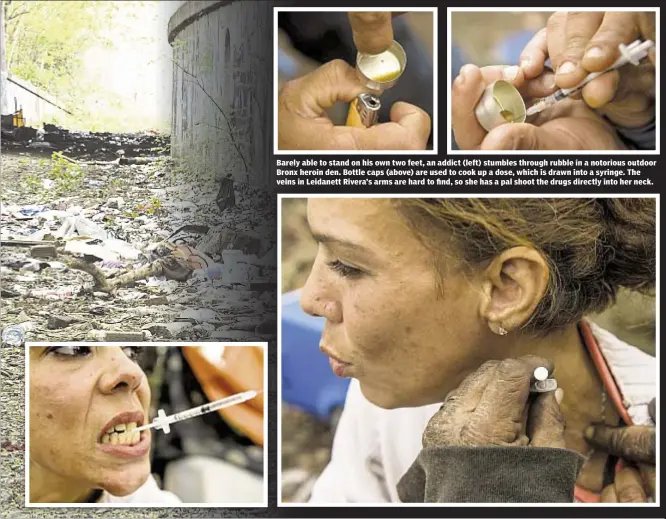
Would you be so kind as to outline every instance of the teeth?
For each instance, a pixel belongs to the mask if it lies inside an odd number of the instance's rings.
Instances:
[[[111,429],[107,430],[101,439],[101,443],[105,444],[120,445],[133,445],[140,442],[141,437],[140,432],[136,432],[137,424],[136,422],[131,422],[126,424],[120,424]]]

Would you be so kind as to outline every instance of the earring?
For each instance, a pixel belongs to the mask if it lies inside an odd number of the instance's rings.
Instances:
[[[508,331],[500,324],[495,327],[494,324],[489,323],[490,330],[494,333],[501,336],[504,336],[508,334]]]

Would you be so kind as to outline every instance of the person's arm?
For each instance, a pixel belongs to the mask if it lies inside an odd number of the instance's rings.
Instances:
[[[416,460],[398,484],[398,492],[403,502],[442,503],[476,502],[515,503],[548,503],[573,502],[573,491],[577,476],[584,462],[584,457],[574,451],[563,449],[524,447],[431,447],[423,449]]]
[[[564,447],[564,420],[555,393],[540,394],[528,405],[530,381],[536,366],[550,366],[547,360],[529,356],[518,359],[487,362],[465,379],[459,388],[449,395],[438,413],[431,419],[423,435],[423,448],[416,460],[398,484],[398,492],[403,502],[572,502],[575,482],[584,461],[583,456]],[[557,394],[561,400],[562,393],[559,389]]]
[[[379,450],[376,422],[372,418],[373,412],[361,392],[357,380],[352,380],[348,391],[344,409],[337,426],[333,444],[331,460],[315,484],[310,499],[310,503],[343,503],[366,502],[380,503],[390,501],[380,464],[372,462]]]
[[[635,463],[637,467],[626,467],[616,474],[615,481],[602,490],[601,502],[646,502],[648,498],[656,499],[656,399],[652,399],[648,406],[648,412],[654,425],[635,425],[619,427],[615,427],[604,424],[593,424],[585,432],[586,440],[597,449],[602,449],[628,462]]]

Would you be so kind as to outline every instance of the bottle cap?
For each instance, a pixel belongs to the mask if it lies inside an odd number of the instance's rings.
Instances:
[[[486,131],[490,131],[494,128],[503,124],[512,123],[521,123],[525,121],[526,117],[526,110],[523,98],[515,87],[509,82],[502,80],[497,80],[486,88],[479,102],[475,108],[475,114],[477,119],[481,125]]]
[[[357,53],[356,66],[357,73],[364,85],[371,90],[381,92],[395,85],[405,69],[407,60],[405,52],[402,46],[394,40],[386,51],[378,54],[373,54]]]

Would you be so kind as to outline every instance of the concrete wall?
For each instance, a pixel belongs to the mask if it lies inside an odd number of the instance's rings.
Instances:
[[[236,181],[245,181],[256,186],[270,186],[269,152],[272,140],[272,12],[271,3],[240,1],[194,1],[184,3],[169,20],[169,41],[173,50],[172,155],[183,160],[193,169],[219,178],[231,173]]]

